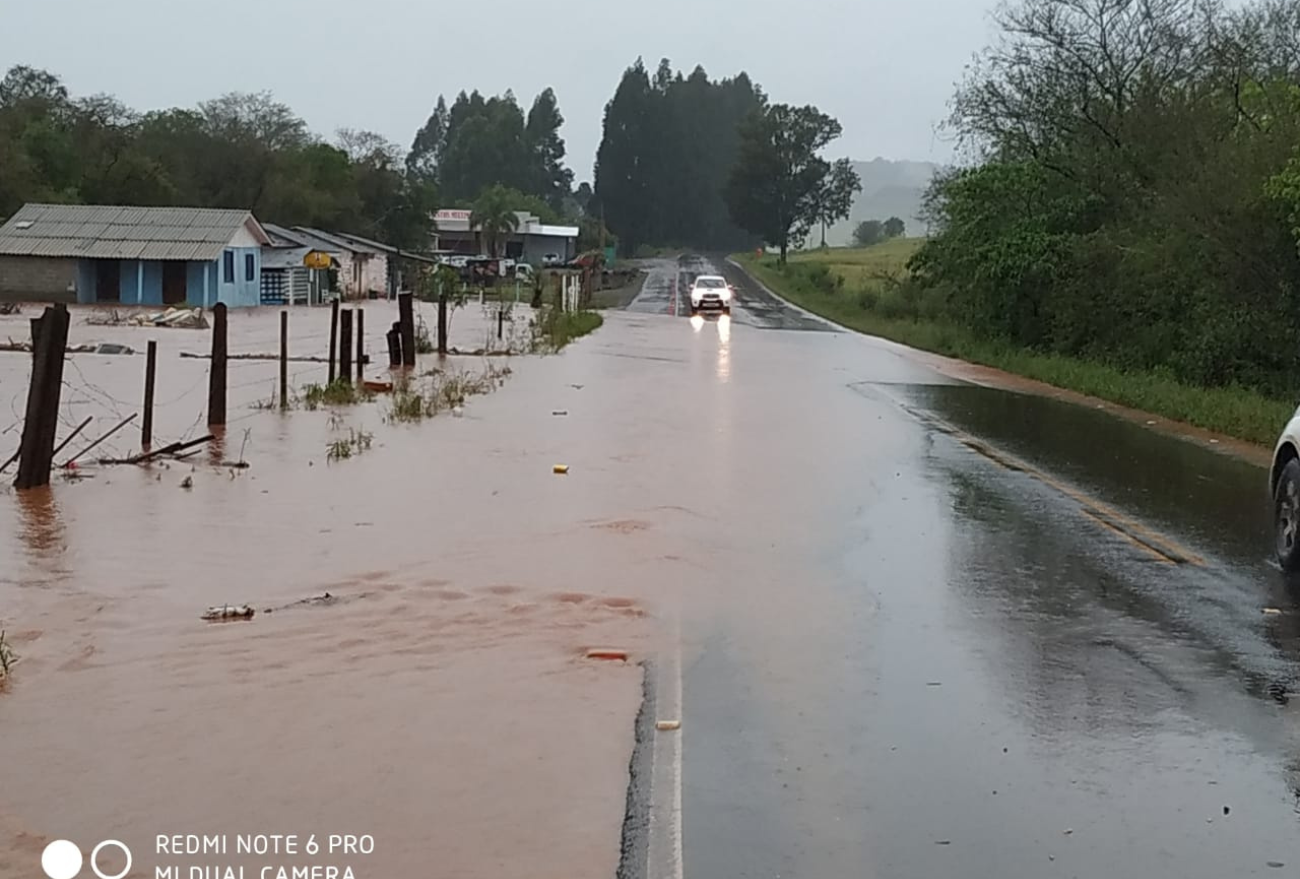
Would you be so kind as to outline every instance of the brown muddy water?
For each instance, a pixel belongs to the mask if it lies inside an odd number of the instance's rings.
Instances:
[[[644,504],[621,459],[629,450],[602,441],[602,420],[578,390],[592,362],[567,355],[512,361],[515,374],[496,394],[471,400],[462,418],[444,415],[417,425],[389,424],[385,399],[341,410],[277,412],[255,408],[277,387],[278,363],[231,361],[229,420],[223,446],[188,461],[141,467],[87,467],[77,482],[58,475],[48,490],[0,493],[0,623],[19,658],[0,706],[0,876],[33,876],[48,841],[70,838],[86,853],[103,838],[123,841],[135,855],[130,876],[153,876],[156,867],[236,867],[351,866],[356,876],[611,876],[615,871],[641,677],[636,665],[585,660],[588,646],[629,647],[634,662],[655,649],[657,624],[690,574],[673,533],[689,513]],[[88,326],[77,308],[69,344],[100,341],[159,345],[155,445],[204,433],[208,362],[178,356],[208,351],[209,331]],[[60,436],[89,414],[91,439],[140,407],[144,357],[71,354],[66,365]],[[313,834],[371,834],[373,854],[270,856],[236,855],[234,834]],[[230,353],[278,350],[278,310],[231,311]],[[22,418],[30,356],[1,353],[0,431]],[[290,321],[291,355],[324,354],[328,348],[328,311],[294,309]],[[157,835],[230,835],[226,854],[158,855]],[[481,347],[490,325],[472,304],[453,318],[453,346]],[[367,348],[386,363],[383,333],[397,311],[387,303],[367,304]],[[327,461],[326,444],[352,430],[373,433],[372,447],[347,461]],[[253,621],[209,625],[199,618],[208,605],[248,602],[259,610]],[[137,424],[96,449],[94,457],[127,455],[139,445]],[[0,338],[26,339],[31,308],[0,322]],[[325,365],[292,363],[292,385],[324,381]],[[17,427],[0,437],[4,457],[17,447]],[[110,875],[125,866],[110,853],[100,863]],[[481,371],[483,359],[464,358],[452,366]],[[574,465],[568,477],[551,473],[557,461]],[[246,471],[215,466],[242,456]]]

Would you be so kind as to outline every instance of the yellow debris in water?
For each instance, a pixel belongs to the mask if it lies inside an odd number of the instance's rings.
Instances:
[[[556,474],[567,474],[569,470],[568,465],[562,464],[555,464],[552,471]]]
[[[656,723],[656,729],[660,731],[672,731],[679,730],[681,726],[681,722],[676,720],[661,720]]]

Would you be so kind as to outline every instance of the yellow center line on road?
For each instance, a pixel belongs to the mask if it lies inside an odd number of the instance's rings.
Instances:
[[[1085,508],[1080,511],[1083,516],[1112,532],[1148,554],[1163,564],[1172,565],[1178,565],[1177,560],[1166,555],[1157,549],[1138,539],[1134,536]]]

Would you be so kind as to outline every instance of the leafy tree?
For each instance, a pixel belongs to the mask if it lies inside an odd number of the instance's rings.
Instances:
[[[777,103],[752,114],[741,127],[739,156],[728,180],[725,194],[731,214],[737,224],[779,248],[781,265],[785,263],[790,243],[804,238],[815,223],[827,216],[834,220],[849,213],[835,214],[825,205],[824,195],[830,188],[829,181],[836,172],[834,167],[818,154],[840,135],[842,128],[838,122],[812,106],[798,107]],[[857,182],[855,173],[846,163],[847,173],[841,185]]]
[[[478,230],[491,256],[495,258],[499,256],[499,246],[512,234],[517,230],[519,221],[511,191],[498,185],[485,190],[475,203],[470,219],[471,227]]]
[[[268,94],[230,94],[190,109],[170,109],[141,115],[107,94],[73,99],[55,75],[19,66],[0,81],[0,217],[31,201],[248,208],[264,221],[323,227],[378,238],[409,249],[427,249],[437,200],[432,181],[407,171],[393,147],[375,134],[341,131],[339,149],[310,134],[304,121]]]
[[[525,133],[526,144],[530,153],[530,167],[537,176],[529,191],[544,199],[557,209],[572,189],[573,172],[564,167],[565,143],[558,133],[564,121],[559,109],[555,93],[551,88],[547,88],[536,98],[527,118]]]
[[[895,216],[892,216],[883,223],[882,230],[884,237],[891,239],[901,237],[906,233],[906,226],[903,220]]]
[[[1194,0],[1016,0],[998,13],[1003,35],[982,57],[959,88],[949,123],[977,163],[937,178],[926,201],[937,232],[912,260],[916,281],[946,303],[946,318],[1035,349],[1097,359],[1124,368],[1161,370],[1185,381],[1213,386],[1237,384],[1290,397],[1300,362],[1300,267],[1295,230],[1300,224],[1300,131],[1298,15],[1293,1],[1255,0],[1231,7]]]
[[[826,247],[826,228],[838,220],[849,216],[855,196],[862,191],[861,181],[850,160],[846,158],[836,161],[822,181],[816,195],[815,218],[821,227],[821,247]]]
[[[405,161],[407,171],[436,183],[449,202],[471,203],[490,186],[501,185],[545,201],[554,211],[563,208],[570,194],[573,173],[564,167],[565,145],[559,133],[563,120],[554,91],[548,88],[537,96],[526,118],[512,91],[496,97],[486,98],[477,92],[459,94],[449,108],[444,98],[440,96],[432,114],[416,135]]]
[[[853,238],[856,244],[861,247],[868,247],[879,243],[885,239],[884,224],[877,220],[861,221],[854,229]]]

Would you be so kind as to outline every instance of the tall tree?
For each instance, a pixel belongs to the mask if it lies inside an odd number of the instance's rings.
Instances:
[[[839,220],[849,216],[855,196],[862,191],[861,181],[850,160],[846,158],[836,161],[822,180],[816,195],[815,217],[821,228],[821,247],[826,247],[826,228]]]
[[[417,132],[407,159],[408,171],[430,180],[435,180],[442,161],[449,121],[449,111],[444,97],[440,95],[433,112],[423,127]]]
[[[785,263],[791,242],[801,240],[824,214],[822,195],[829,190],[828,181],[836,169],[818,154],[842,133],[840,123],[813,106],[796,107],[777,103],[752,114],[741,127],[741,142],[738,159],[727,182],[726,197],[733,218],[737,224],[779,248],[781,265]],[[841,186],[856,181],[856,173],[848,166],[849,177],[842,179]]]
[[[761,92],[743,72],[733,79],[712,81],[702,67],[696,67],[688,77],[674,71],[667,59],[660,62],[652,78],[640,59],[625,72],[611,101],[606,105],[602,143],[598,152],[594,191],[611,230],[616,232],[625,251],[634,252],[640,245],[687,245],[703,248],[730,249],[750,246],[755,239],[732,222],[721,192],[738,150],[737,124],[751,111],[765,102]]]
[[[566,151],[564,142],[559,132],[565,120],[560,112],[555,94],[551,88],[547,88],[536,98],[528,115],[526,125],[526,140],[531,156],[531,163],[536,179],[530,190],[558,209],[572,189],[573,173],[563,165]]]

